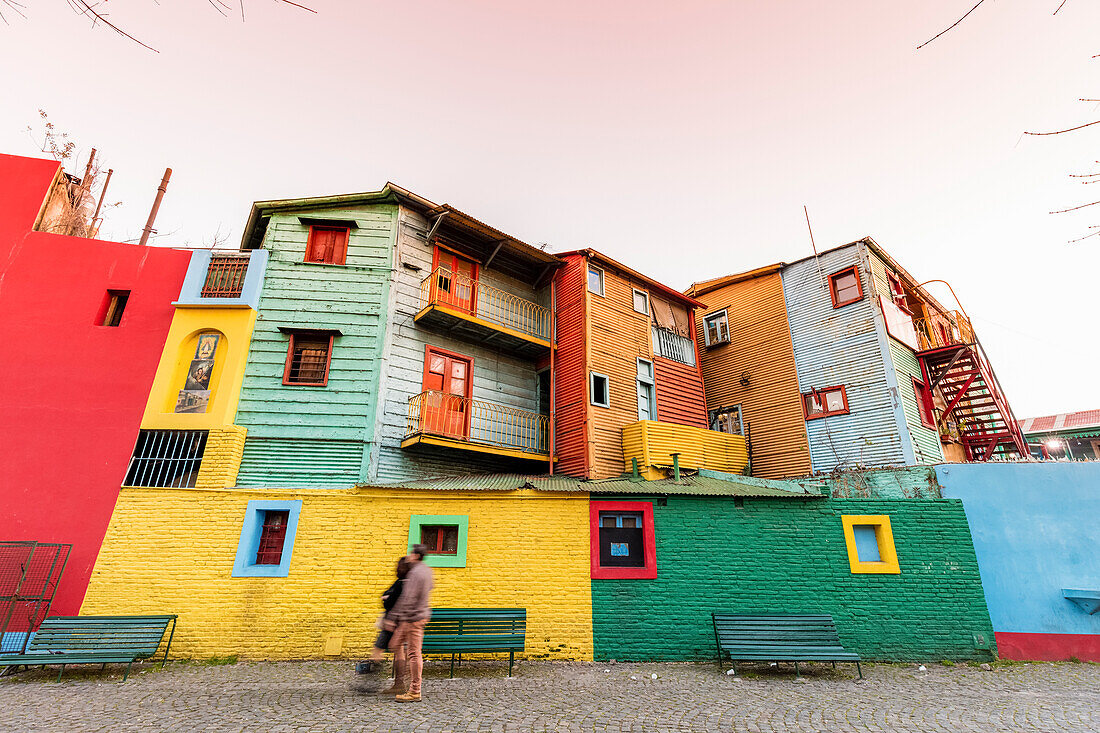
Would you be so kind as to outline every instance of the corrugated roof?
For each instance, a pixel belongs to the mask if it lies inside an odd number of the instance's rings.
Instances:
[[[1031,433],[1068,430],[1077,430],[1085,428],[1100,427],[1100,409],[1088,410],[1023,419],[1019,421],[1021,429],[1024,433]]]
[[[679,483],[670,478],[653,481],[634,481],[628,478],[609,479],[590,481],[564,476],[509,474],[482,474],[371,485],[378,488],[445,491],[509,491],[523,489],[562,492],[585,492],[599,494],[640,494],[756,497],[821,498],[820,482],[755,478],[702,470],[698,474],[682,476]]]

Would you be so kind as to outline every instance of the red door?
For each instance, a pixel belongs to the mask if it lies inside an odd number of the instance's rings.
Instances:
[[[438,274],[434,283],[433,301],[473,314],[477,309],[477,290],[478,264],[448,251],[436,248],[436,266]]]
[[[458,355],[429,349],[426,355],[424,382],[424,395],[421,414],[421,432],[437,434],[459,438],[467,438],[469,430],[470,406],[469,400],[471,360]]]

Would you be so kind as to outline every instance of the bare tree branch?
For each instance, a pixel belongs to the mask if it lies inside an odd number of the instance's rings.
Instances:
[[[1082,129],[1096,124],[1100,124],[1100,120],[1099,120],[1063,130],[1048,132],[1024,132],[1025,135],[1039,136],[1056,135],[1074,131]]]
[[[927,41],[919,45],[916,49],[919,50],[937,39],[960,24],[964,20],[985,1],[983,0],[978,0],[978,2],[966,13],[954,23]]]
[[[1054,214],[1067,213],[1095,205],[1100,204],[1100,201],[1098,201],[1085,204],[1081,205],[1067,209],[1049,212],[1050,214]]]
[[[103,14],[97,12],[91,4],[85,0],[68,0],[69,4],[78,12],[92,18],[94,27],[96,22],[101,22],[106,26],[120,35],[155,53],[160,53],[156,49],[144,43],[116,26],[105,18]]]
[[[1053,15],[1057,15],[1064,5],[1066,4],[1067,0],[1062,0],[1062,1],[1053,13]]]

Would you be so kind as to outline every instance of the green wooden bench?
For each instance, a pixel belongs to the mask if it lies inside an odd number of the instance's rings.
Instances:
[[[177,615],[160,615],[156,616],[96,616],[50,617],[44,620],[34,635],[25,653],[13,655],[0,655],[0,667],[62,665],[57,678],[60,682],[65,666],[72,664],[92,664],[127,663],[125,682],[134,660],[150,658],[155,655],[167,628],[172,625],[162,664],[166,661],[176,624]]]
[[[526,609],[520,608],[435,608],[425,630],[422,650],[426,654],[451,654],[450,677],[454,677],[454,663],[456,654],[461,664],[461,653],[509,653],[509,677],[511,677],[514,663],[514,653],[525,649]]]
[[[855,662],[861,680],[860,655],[843,648],[832,617],[827,614],[802,615],[786,614],[772,614],[766,615],[714,612],[712,616],[719,663],[721,665],[724,654],[729,656],[736,674],[736,661],[794,661],[796,676],[799,675],[798,662],[803,661],[821,661],[832,662],[835,669],[836,662]]]

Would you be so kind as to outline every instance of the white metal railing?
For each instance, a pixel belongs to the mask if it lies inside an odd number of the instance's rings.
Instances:
[[[439,304],[463,311],[494,324],[506,327],[537,338],[549,340],[551,329],[550,309],[474,279],[445,267],[438,267],[421,282],[421,308]]]
[[[543,414],[437,391],[428,391],[412,396],[409,400],[405,438],[420,434],[437,435],[467,442],[515,449],[542,456],[549,456],[549,417]]]
[[[694,343],[692,339],[682,336],[671,330],[654,325],[652,329],[653,337],[653,350],[655,355],[670,359],[694,367],[696,363]]]

